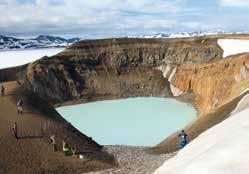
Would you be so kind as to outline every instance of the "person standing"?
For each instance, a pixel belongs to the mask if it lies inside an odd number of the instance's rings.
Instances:
[[[18,114],[22,114],[23,112],[23,103],[22,99],[19,99],[17,105],[17,112]]]
[[[62,141],[62,146],[63,146],[62,150],[63,150],[65,156],[68,156],[69,154],[69,148],[67,143],[64,142],[66,141]]]
[[[17,130],[17,125],[16,121],[13,125],[12,129],[13,135],[16,139],[18,139]]]
[[[180,134],[179,132],[178,138],[179,136],[180,142],[179,140],[179,145],[180,149],[184,148],[187,144],[188,143],[187,140],[187,136],[188,136],[183,129]]]
[[[51,143],[53,146],[53,151],[57,151],[56,143],[55,139],[55,135],[52,135],[50,138]]]
[[[1,87],[1,96],[4,96],[5,89],[3,85]]]

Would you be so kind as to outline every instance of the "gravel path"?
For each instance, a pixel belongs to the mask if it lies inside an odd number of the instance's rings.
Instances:
[[[114,174],[149,174],[153,173],[156,169],[164,163],[164,161],[170,158],[176,154],[167,154],[155,155],[149,154],[144,151],[145,147],[140,147],[120,146],[105,146],[106,150],[117,158],[119,165],[119,167],[101,171],[88,173],[89,174],[105,174],[109,173]]]

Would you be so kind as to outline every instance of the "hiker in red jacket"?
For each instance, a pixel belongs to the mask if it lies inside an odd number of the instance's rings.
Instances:
[[[17,132],[17,123],[15,122],[12,128],[13,136],[17,139],[18,139]]]

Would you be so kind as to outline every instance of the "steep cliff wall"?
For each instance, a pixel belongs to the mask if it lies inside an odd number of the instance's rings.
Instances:
[[[172,80],[172,84],[184,92],[191,92],[195,94],[195,105],[198,109],[201,114],[204,114],[212,112],[216,109],[227,103],[231,101],[242,94],[249,86],[249,54],[241,54],[239,55],[231,56],[228,58],[222,60],[204,64],[185,64],[178,67],[176,72]]]
[[[223,51],[217,44],[216,39],[200,38],[189,38],[185,39],[117,39],[86,41],[82,41],[73,45],[61,53],[53,57],[42,59],[33,63],[28,66],[27,77],[28,88],[37,93],[40,97],[49,101],[53,104],[61,103],[72,100],[83,100],[85,101],[112,98],[119,98],[137,96],[172,96],[169,80],[158,70],[164,66],[169,66],[169,72],[173,72],[176,66],[187,63],[204,63],[220,59]]]

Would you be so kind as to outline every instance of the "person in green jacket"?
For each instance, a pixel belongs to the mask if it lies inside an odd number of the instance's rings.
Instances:
[[[67,144],[66,145],[65,141],[61,142],[63,143],[63,149],[62,149],[66,157],[67,156],[69,155],[69,148]]]

